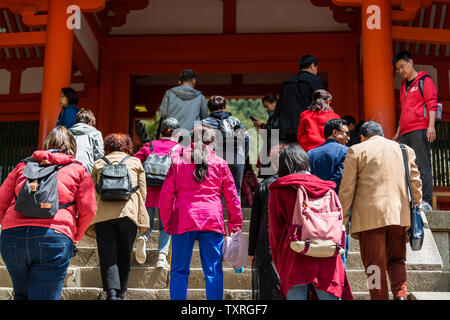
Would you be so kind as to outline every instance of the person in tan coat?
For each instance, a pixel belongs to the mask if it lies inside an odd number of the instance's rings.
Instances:
[[[372,300],[389,300],[389,295],[387,287],[386,270],[389,276],[393,299],[406,300],[406,244],[408,240],[406,231],[410,226],[409,196],[402,154],[399,144],[394,141],[384,138],[381,125],[374,121],[368,121],[362,126],[360,131],[362,142],[349,148],[344,165],[343,175],[339,191],[339,197],[344,211],[344,223],[353,238],[359,239],[362,260],[368,277],[370,296]],[[407,155],[414,199],[420,208],[422,200],[422,184],[419,171],[415,161],[415,154],[412,148],[406,146]],[[351,225],[349,230],[350,218]]]
[[[145,206],[146,192],[146,183],[145,172],[140,160],[134,157],[129,157],[125,162],[129,175],[132,187],[139,186],[138,190],[132,194],[130,199],[126,201],[103,201],[97,193],[96,197],[98,205],[97,214],[87,232],[89,236],[96,238],[97,242],[103,288],[106,292],[107,300],[123,300],[128,284],[131,255],[138,229],[141,234],[146,234],[149,229],[149,217]],[[109,134],[105,139],[105,150],[106,158],[112,163],[118,163],[133,152],[133,142],[128,134]],[[107,164],[103,159],[99,159],[94,164],[91,176],[95,185],[99,183],[103,167]]]

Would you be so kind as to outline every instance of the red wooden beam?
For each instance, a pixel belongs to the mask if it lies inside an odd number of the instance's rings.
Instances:
[[[426,28],[409,27],[397,26],[392,26],[392,36],[394,41],[401,41],[414,42],[425,43],[446,45],[450,45],[450,30]]]
[[[425,17],[424,21],[423,28],[430,28],[430,23],[432,10],[431,6],[425,9]],[[424,55],[425,55],[426,51],[427,44],[424,43],[420,45],[420,50],[419,54]]]
[[[448,30],[449,28],[450,30],[450,6],[448,5],[447,4],[446,10],[446,14],[444,26],[443,28]],[[446,46],[442,45],[440,47],[440,55],[441,57],[445,56]]]
[[[237,17],[236,8],[236,1],[238,0],[222,0],[223,6],[223,33],[226,34],[235,34],[236,32],[236,15]]]
[[[437,8],[435,17],[434,26],[432,26],[436,29],[439,29],[440,27],[440,22],[444,13],[443,10],[443,5],[436,5],[436,9]],[[435,56],[436,46],[437,45],[431,45],[430,48],[430,55]]]
[[[19,31],[16,21],[15,16],[8,10],[6,11],[9,22],[10,22],[11,30],[12,33],[18,33]],[[18,48],[19,53],[22,58],[26,58],[25,52],[23,48]]]
[[[46,31],[39,31],[37,32],[28,32],[12,33],[0,34],[0,48],[19,48],[39,46],[44,46],[46,39]]]
[[[4,18],[3,11],[5,10],[0,10],[0,27],[1,27],[8,31],[7,32],[9,31],[5,20]],[[15,59],[16,58],[16,54],[15,54],[14,50],[6,49],[6,51],[9,55],[11,59]],[[0,34],[0,40],[2,35],[3,34]],[[1,47],[1,41],[0,43],[0,49]]]
[[[74,36],[73,47],[73,61],[76,65],[83,75],[85,82],[85,86],[90,88],[94,87],[98,87],[98,73],[84,49],[79,41],[76,36]]]
[[[420,17],[421,15],[419,10],[419,14],[417,14],[415,19],[412,25],[414,27],[420,27],[419,25],[420,21]],[[410,52],[414,55],[416,51],[416,49],[418,45],[417,43],[412,43],[411,45],[410,43],[410,48],[409,52]],[[404,45],[402,50],[406,50],[406,42],[403,42]],[[407,26],[406,24],[405,26]]]

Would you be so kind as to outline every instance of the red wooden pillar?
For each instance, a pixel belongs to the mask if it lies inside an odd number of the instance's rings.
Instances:
[[[66,11],[70,4],[68,0],[48,0],[48,22],[46,32],[46,38],[44,64],[44,72],[40,115],[39,138],[39,147],[41,148],[45,139],[49,133],[56,124],[61,108],[59,101],[59,97],[61,88],[70,86],[71,82],[72,49],[73,45],[73,31],[67,27],[66,22],[68,15]]]
[[[395,132],[395,113],[394,80],[392,58],[392,12],[390,0],[363,0],[361,9],[362,15],[362,37],[363,71],[364,95],[364,108],[365,120],[374,120],[378,122],[382,125],[386,138],[392,138]]]

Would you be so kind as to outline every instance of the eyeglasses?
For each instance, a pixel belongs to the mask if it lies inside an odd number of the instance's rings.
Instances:
[[[400,67],[396,68],[396,72],[400,72],[402,70],[406,67],[408,63],[406,63],[408,62],[404,63],[398,66]]]
[[[342,132],[348,136],[350,136],[350,131],[337,130],[337,131]]]

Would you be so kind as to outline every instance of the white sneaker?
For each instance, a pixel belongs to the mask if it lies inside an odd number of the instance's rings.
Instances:
[[[138,239],[137,243],[137,247],[135,252],[135,256],[136,260],[139,264],[144,264],[146,260],[146,241],[145,237],[140,236]]]
[[[158,258],[156,266],[157,268],[161,268],[170,269],[170,266],[165,257],[162,257]]]

